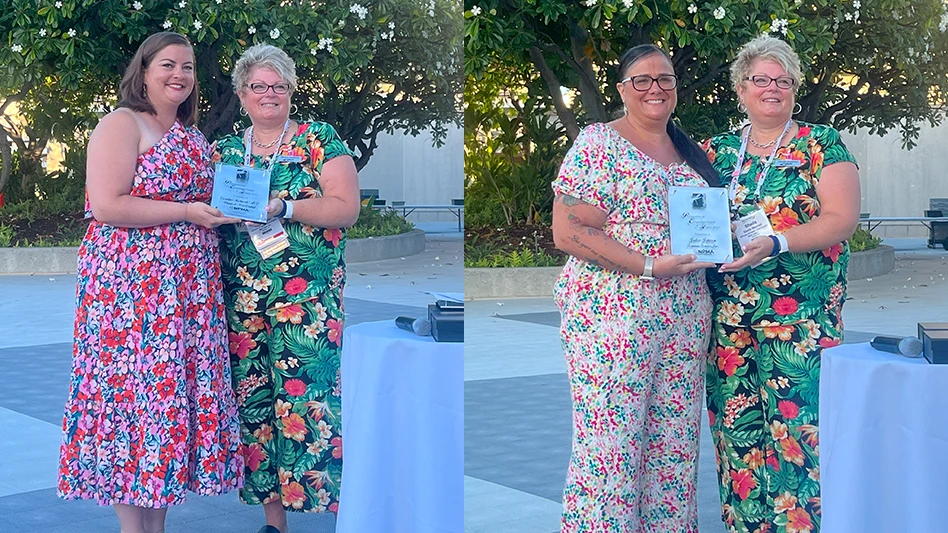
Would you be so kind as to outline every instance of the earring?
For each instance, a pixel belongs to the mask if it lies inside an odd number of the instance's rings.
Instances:
[[[298,107],[296,104],[292,104],[290,110],[290,115],[297,115],[298,113]]]
[[[737,108],[740,113],[742,113],[746,114],[747,110],[747,109],[743,102],[739,101]]]
[[[142,90],[142,96],[146,98],[147,98],[147,86],[145,85],[143,85]]]
[[[246,117],[248,114],[245,108],[241,106],[239,109],[239,114],[244,117]]]
[[[793,115],[796,115],[802,112],[802,105],[798,102],[796,102],[794,106],[794,110],[792,112]]]

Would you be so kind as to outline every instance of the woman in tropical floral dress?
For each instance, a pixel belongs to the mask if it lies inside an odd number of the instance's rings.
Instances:
[[[858,172],[853,159],[833,127],[793,121],[794,91],[802,79],[798,57],[784,41],[764,35],[744,45],[730,71],[741,107],[745,109],[750,123],[737,130],[712,138],[705,149],[730,191],[735,218],[749,216],[760,209],[776,235],[757,236],[741,250],[736,245],[735,261],[707,275],[714,301],[712,345],[706,380],[710,425],[716,449],[723,519],[730,531],[738,533],[818,533],[820,524],[818,401],[821,350],[842,343],[841,311],[845,296],[849,247],[847,240],[856,228],[860,203]]]
[[[265,259],[255,247],[242,224],[223,228],[222,259],[229,328],[229,343],[241,423],[246,482],[240,493],[243,502],[263,505],[267,521],[261,532],[287,533],[287,511],[337,513],[342,464],[340,362],[342,341],[345,229],[356,221],[360,207],[356,169],[350,153],[332,127],[322,122],[298,123],[290,118],[290,99],[296,87],[295,64],[281,49],[268,45],[258,45],[247,49],[235,65],[232,83],[253,126],[241,134],[225,137],[216,144],[221,163],[271,169],[270,179],[271,201],[267,211],[281,219],[290,246]]]
[[[101,505],[114,505],[123,533],[155,533],[163,531],[167,507],[183,502],[188,491],[214,496],[237,488],[242,472],[238,422],[226,349],[226,331],[218,250],[219,242],[215,226],[236,222],[209,206],[213,173],[210,146],[195,125],[198,95],[193,51],[186,37],[165,31],[148,37],[133,57],[121,83],[119,108],[102,118],[93,133],[88,146],[86,215],[91,221],[78,252],[77,300],[71,388],[65,409],[58,490],[65,499],[94,499]]]
[[[703,369],[710,327],[711,302],[702,269],[715,265],[696,262],[695,257],[670,254],[667,196],[669,185],[702,187],[718,184],[717,174],[698,145],[677,128],[670,119],[676,105],[678,80],[667,54],[653,45],[638,45],[621,56],[617,88],[627,114],[609,123],[594,123],[583,129],[565,158],[554,184],[553,232],[556,245],[571,255],[555,287],[555,300],[562,314],[561,333],[573,403],[573,444],[564,492],[561,530],[565,533],[697,533],[696,479]]]

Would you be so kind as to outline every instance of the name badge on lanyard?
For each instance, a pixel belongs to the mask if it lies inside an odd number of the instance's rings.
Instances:
[[[264,260],[289,247],[288,236],[279,218],[274,218],[263,224],[244,224],[245,229],[256,249]],[[249,167],[252,154],[251,142],[252,126],[247,129],[245,141],[245,167]],[[265,172],[268,181],[275,163],[282,158],[279,154],[281,144],[277,146],[271,157],[270,162]],[[288,119],[279,138],[281,142],[289,126],[290,122]]]

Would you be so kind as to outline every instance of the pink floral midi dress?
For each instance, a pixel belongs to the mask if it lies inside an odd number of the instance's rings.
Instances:
[[[702,270],[680,277],[645,280],[631,274],[605,269],[571,256],[555,286],[555,301],[561,312],[561,334],[573,404],[573,444],[563,498],[562,533],[697,533],[696,478],[701,399],[710,325],[711,301]],[[601,209],[609,215],[602,231],[630,249],[653,257],[670,253],[667,204],[668,186],[707,186],[703,179],[685,164],[665,167],[645,155],[609,125],[598,123],[585,127],[567,154],[552,188],[556,194],[570,195]]]
[[[93,499],[102,505],[125,504],[157,509],[182,502],[187,491],[214,496],[238,487],[243,467],[235,396],[232,392],[216,231],[185,222],[142,228],[115,227],[92,219],[78,253],[77,305],[71,386],[64,417],[58,491],[64,499]],[[196,128],[186,128],[176,122],[157,144],[139,157],[131,195],[170,202],[209,201],[213,174],[207,141]]]

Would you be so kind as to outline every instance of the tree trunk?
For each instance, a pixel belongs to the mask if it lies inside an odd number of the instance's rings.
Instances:
[[[556,75],[550,67],[543,56],[542,51],[536,46],[532,46],[529,51],[531,59],[534,64],[537,68],[547,86],[548,91],[551,97],[559,120],[566,130],[569,139],[571,143],[575,140],[579,132],[579,127],[574,114],[565,103],[561,89],[561,85]]]
[[[5,132],[0,131],[0,193],[3,192],[11,176],[12,158],[12,153],[10,143]]]

